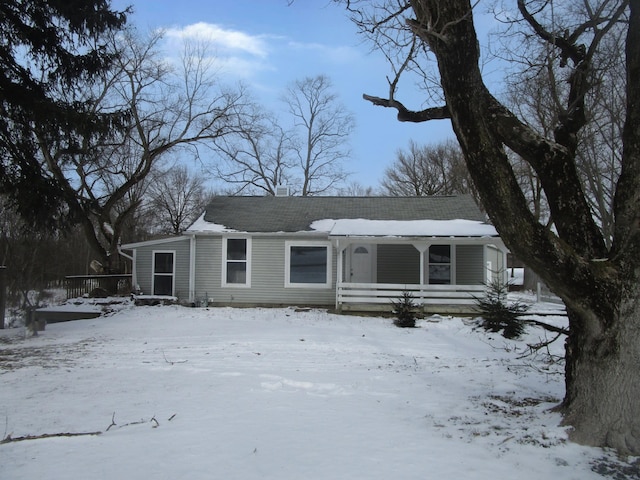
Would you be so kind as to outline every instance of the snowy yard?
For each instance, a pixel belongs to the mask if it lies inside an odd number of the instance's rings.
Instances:
[[[0,479],[44,478],[49,479],[368,479],[589,479],[602,478],[592,467],[608,457],[604,451],[568,443],[559,415],[548,410],[563,397],[562,365],[550,363],[546,355],[522,357],[529,344],[543,339],[544,331],[530,327],[526,338],[515,342],[475,329],[471,321],[437,316],[419,321],[416,329],[397,329],[388,318],[332,315],[320,310],[211,308],[197,309],[174,306],[127,307],[101,318],[48,325],[36,338],[19,337],[17,329],[3,332],[0,345],[0,410],[4,442],[0,446]],[[557,341],[551,353],[561,354],[562,345]]]

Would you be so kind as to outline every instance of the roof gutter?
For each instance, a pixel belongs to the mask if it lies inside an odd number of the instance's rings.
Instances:
[[[133,262],[134,261],[134,257],[123,252],[121,245],[118,245],[117,248],[118,253],[125,258]]]

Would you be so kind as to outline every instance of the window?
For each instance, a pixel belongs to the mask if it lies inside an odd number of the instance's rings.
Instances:
[[[451,245],[432,245],[429,247],[428,258],[429,266],[428,264],[429,284],[441,284],[446,285],[451,284]]]
[[[153,295],[161,295],[174,296],[174,282],[175,260],[175,252],[171,251],[153,251],[153,273],[152,284]]]
[[[223,261],[222,282],[223,286],[239,286],[246,287],[250,286],[251,269],[250,268],[251,244],[250,240],[245,238],[224,238],[223,243]]]
[[[325,288],[331,287],[331,252],[330,245],[323,242],[311,242],[303,243],[287,242],[286,246],[285,273],[285,286],[297,286]]]

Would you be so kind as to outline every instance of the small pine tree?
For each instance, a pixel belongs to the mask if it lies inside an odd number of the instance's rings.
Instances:
[[[392,301],[393,309],[393,313],[398,317],[394,320],[394,324],[399,327],[406,328],[415,328],[415,324],[417,316],[416,311],[415,297],[410,292],[404,291],[401,297],[396,301]]]
[[[516,301],[509,303],[507,299],[508,289],[508,284],[496,278],[489,286],[489,288],[484,297],[476,298],[476,306],[482,318],[481,325],[485,330],[493,332],[498,332],[502,331],[502,335],[506,338],[513,339],[520,337],[525,331],[525,325],[519,317],[525,313],[529,307],[521,302]]]

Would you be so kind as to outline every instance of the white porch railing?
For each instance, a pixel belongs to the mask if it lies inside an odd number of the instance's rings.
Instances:
[[[396,301],[406,292],[412,293],[415,302],[426,310],[434,312],[465,311],[471,312],[476,303],[476,298],[481,297],[486,291],[486,285],[436,285],[349,283],[340,282],[337,286],[337,308],[347,308],[357,305],[368,305],[372,307],[386,305],[391,306],[392,301]]]

